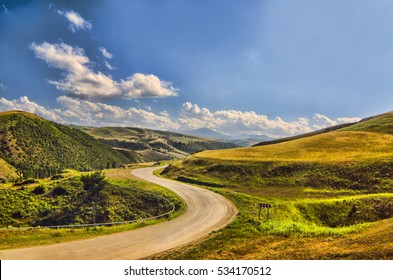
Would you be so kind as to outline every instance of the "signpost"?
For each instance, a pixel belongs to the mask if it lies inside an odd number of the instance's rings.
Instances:
[[[259,221],[261,218],[261,214],[262,208],[267,208],[267,220],[269,220],[269,211],[272,206],[271,204],[265,203],[260,203],[258,204],[259,206],[259,212],[258,217]]]

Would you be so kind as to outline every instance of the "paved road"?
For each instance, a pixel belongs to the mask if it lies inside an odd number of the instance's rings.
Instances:
[[[53,259],[72,260],[91,259],[95,260],[102,259],[143,259],[155,254],[184,245],[205,236],[214,230],[220,229],[225,226],[236,216],[237,210],[229,201],[220,195],[202,188],[195,187],[182,183],[156,177],[152,173],[157,168],[144,168],[135,170],[131,173],[138,177],[165,187],[175,192],[184,199],[187,205],[187,211],[182,215],[170,221],[146,227],[131,231],[119,233],[88,239],[52,245],[10,250],[4,250],[0,251],[0,259],[4,260],[9,259]]]

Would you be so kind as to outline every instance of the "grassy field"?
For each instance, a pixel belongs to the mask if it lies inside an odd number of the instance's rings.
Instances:
[[[357,160],[357,161],[384,160],[389,161],[393,159],[393,135],[369,132],[357,131],[336,131],[328,133],[277,144],[273,145],[243,148],[214,151],[205,151],[194,155],[198,158],[217,159],[235,161],[268,162],[266,161],[287,162],[291,161],[302,162],[325,163],[332,163],[345,162]]]
[[[24,186],[23,189],[4,184],[0,190],[4,199],[0,199],[1,217],[1,222],[3,226],[15,225],[14,228],[0,229],[0,249],[7,249],[57,243],[119,232],[127,230],[132,230],[140,227],[165,221],[181,214],[185,208],[183,201],[174,193],[153,184],[147,183],[132,177],[129,169],[113,169],[105,172],[110,179],[103,192],[108,195],[106,200],[107,206],[101,216],[99,215],[100,209],[100,201],[95,204],[97,213],[96,222],[117,222],[148,217],[167,212],[172,207],[159,197],[164,197],[175,204],[177,210],[168,216],[154,220],[140,221],[130,224],[101,227],[91,227],[55,229],[39,228],[19,229],[15,226],[30,226],[38,223],[42,225],[92,223],[91,203],[90,199],[82,204],[76,203],[81,192],[80,186],[77,179],[71,175],[54,183],[50,187],[46,179],[34,184]],[[67,191],[67,195],[54,197],[50,195],[57,186],[61,186]],[[46,187],[45,192],[37,195],[33,191],[44,184]],[[98,221],[100,217],[109,219],[105,221]],[[12,207],[7,206],[11,203]]]
[[[155,258],[196,259],[393,259],[393,114],[389,113],[365,120],[349,126],[284,142],[256,147],[214,151],[205,151],[194,155],[181,162],[172,164],[163,172],[162,176],[209,188],[224,195],[233,202],[239,210],[239,215],[233,223],[202,241],[161,255]],[[266,209],[262,211],[260,220],[258,205],[259,201],[272,204],[268,219]]]
[[[377,194],[346,194],[338,192],[333,195],[328,192],[319,193],[317,198],[310,198],[307,192],[297,192],[288,200],[288,189],[278,195],[280,191],[276,190],[273,195],[251,195],[252,190],[248,190],[247,194],[231,188],[232,187],[208,188],[223,195],[232,201],[239,210],[237,218],[227,227],[211,234],[208,238],[187,246],[154,257],[153,259],[393,259],[393,219],[388,217],[393,217],[393,194],[389,193]],[[260,220],[258,205],[261,202],[273,204],[267,219],[267,209],[262,210]]]

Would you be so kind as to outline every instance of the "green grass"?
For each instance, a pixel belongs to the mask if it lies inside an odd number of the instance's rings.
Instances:
[[[106,172],[110,177],[109,183],[103,190],[109,194],[107,210],[111,213],[111,221],[122,221],[130,219],[129,212],[137,218],[144,218],[163,213],[171,208],[164,204],[161,210],[161,196],[174,203],[176,211],[169,215],[158,219],[113,226],[57,229],[38,228],[24,229],[12,228],[0,230],[0,249],[7,249],[57,243],[125,231],[173,219],[185,211],[185,204],[177,195],[162,187],[133,178],[130,174],[130,170],[123,169],[109,170]],[[52,208],[65,211],[69,210],[67,215],[57,215],[55,220],[47,219],[46,223],[63,223],[65,218],[75,217],[70,223],[91,222],[91,213],[88,203],[79,206],[78,210],[74,209],[72,205],[75,200],[71,187],[66,185],[73,181],[74,188],[78,189],[77,180],[71,178],[57,181],[69,191],[69,197],[63,197],[53,201],[46,201],[45,197],[52,191],[51,187],[46,186],[46,193],[42,195],[33,195],[31,191],[39,184],[28,186],[22,190],[15,188],[4,188],[0,189],[3,193],[7,193],[7,199],[2,199],[0,205],[3,225],[10,219],[19,226],[29,225],[39,218],[41,212]],[[74,221],[77,213],[82,219],[84,210],[88,211],[87,220]],[[15,211],[20,211],[22,215],[11,217]],[[96,204],[97,212],[99,212],[98,204]],[[6,206],[12,202],[12,207]]]
[[[341,129],[343,131],[362,131],[379,133],[388,134],[393,134],[393,112],[388,112],[390,113],[387,113],[376,116],[362,120],[362,121],[348,127]]]
[[[393,194],[376,194],[352,196],[345,196],[338,198],[314,199],[300,199],[290,202],[278,199],[260,197],[230,190],[226,188],[208,188],[223,195],[233,202],[240,212],[235,220],[225,228],[212,233],[209,237],[196,243],[152,257],[154,259],[347,259],[380,259],[389,258],[389,253],[393,249],[392,224],[393,219],[388,219],[384,216],[380,217],[367,213],[363,218],[356,221],[345,219],[351,222],[347,225],[333,227],[323,224],[329,221],[329,217],[347,217],[353,205],[366,205],[375,206],[379,203],[370,204],[370,201],[374,200],[386,203],[384,210],[392,211],[391,203]],[[257,204],[263,202],[274,204],[270,211],[269,220],[267,220],[267,210],[263,210],[260,221]],[[380,250],[374,251],[374,246],[379,246]],[[329,212],[324,211],[329,208]]]
[[[6,180],[7,181],[11,181],[17,178],[17,173],[15,168],[10,165],[1,158],[0,159],[0,181],[2,178]]]
[[[270,141],[267,145],[245,148],[200,152],[180,162],[174,163],[163,171],[163,176],[201,186],[207,187],[225,196],[235,204],[239,211],[238,217],[227,227],[210,235],[207,239],[195,244],[157,256],[155,258],[194,259],[393,259],[393,113],[388,113],[347,126],[296,137],[282,141]],[[272,203],[272,207],[268,221],[266,210],[262,212],[261,220],[258,219],[258,202]]]
[[[0,157],[8,163],[22,172],[23,177],[45,178],[53,175],[66,168],[72,168],[82,171],[97,170],[97,169],[118,167],[129,161],[128,157],[106,145],[80,130],[72,128],[46,120],[33,114],[22,112],[11,111],[0,114]]]

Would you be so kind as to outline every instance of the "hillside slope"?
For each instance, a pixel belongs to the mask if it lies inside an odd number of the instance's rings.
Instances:
[[[171,177],[204,182],[215,185],[223,183],[241,187],[245,182],[249,187],[296,186],[319,188],[326,188],[360,190],[371,192],[393,190],[393,181],[390,176],[393,172],[393,112],[366,119],[355,124],[340,128],[326,129],[327,132],[314,134],[310,136],[302,135],[295,139],[269,145],[216,151],[205,151],[194,155],[183,162],[170,168],[166,171]]]
[[[225,149],[237,147],[235,144],[221,142],[215,140],[172,132],[130,127],[106,127],[92,128],[82,127],[83,131],[116,149],[122,152],[134,151],[138,156],[138,161],[152,161],[167,160],[186,157],[190,154],[204,150],[208,150]]]
[[[113,149],[109,146],[99,141],[79,130],[75,129],[49,121],[30,113],[15,111],[6,112],[0,113],[0,157],[9,164],[22,171],[25,177],[44,177],[49,176],[64,168],[71,168],[81,170],[89,170],[106,168],[119,166],[129,161],[128,157]]]

